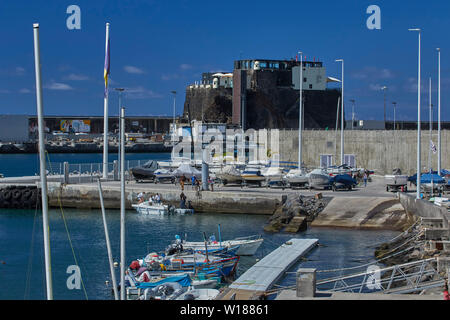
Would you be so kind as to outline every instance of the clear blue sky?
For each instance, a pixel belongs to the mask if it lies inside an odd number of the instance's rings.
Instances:
[[[397,119],[416,120],[417,89],[417,34],[406,30],[412,27],[423,28],[422,41],[423,119],[428,119],[428,77],[433,77],[433,102],[437,105],[437,47],[442,48],[442,118],[449,121],[450,83],[450,43],[447,38],[450,31],[450,3],[446,1],[363,1],[359,0],[323,1],[204,1],[200,0],[146,1],[117,1],[105,0],[47,1],[1,0],[0,5],[0,38],[2,42],[0,53],[0,114],[36,114],[32,23],[40,22],[41,56],[44,90],[44,113],[50,115],[103,115],[103,72],[105,37],[105,23],[110,21],[112,87],[122,86],[128,88],[124,103],[129,115],[172,115],[171,90],[178,90],[177,114],[183,110],[185,86],[199,80],[203,71],[232,71],[234,60],[241,58],[284,59],[294,57],[298,50],[302,50],[308,59],[314,57],[324,62],[328,75],[340,78],[340,64],[334,61],[339,58],[345,58],[346,113],[349,117],[350,99],[355,99],[357,116],[361,119],[383,119],[383,94],[380,88],[388,85],[388,119],[392,118],[392,101],[398,102]],[[67,7],[74,4],[81,8],[81,30],[68,30],[66,26]],[[374,3],[381,8],[381,30],[368,30],[366,8]],[[110,95],[110,114],[117,114],[117,94],[113,91]]]

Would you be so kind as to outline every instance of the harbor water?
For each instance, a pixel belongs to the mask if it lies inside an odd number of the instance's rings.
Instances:
[[[373,262],[374,245],[391,239],[399,233],[390,231],[368,231],[324,229],[310,229],[306,232],[295,234],[280,233],[276,234],[264,233],[263,228],[269,217],[264,215],[228,214],[210,214],[206,213],[190,215],[156,216],[140,215],[133,211],[126,211],[126,249],[127,265],[134,259],[142,258],[150,252],[163,250],[178,235],[191,241],[203,241],[203,231],[208,236],[214,234],[219,240],[218,227],[219,223],[221,228],[221,238],[225,240],[259,234],[265,239],[254,257],[241,257],[237,275],[241,274],[270,252],[291,238],[318,238],[321,245],[307,255],[308,260],[299,262],[291,271],[295,271],[299,266],[323,270],[347,268]],[[113,299],[110,274],[101,214],[100,210],[55,209],[49,211],[51,257],[54,299]],[[0,299],[45,299],[45,281],[42,218],[40,210],[0,209]],[[35,175],[39,171],[38,155],[28,154],[0,154],[0,172],[8,177],[15,176]],[[107,218],[114,260],[119,263],[120,251],[120,210],[107,210]],[[67,161],[71,163],[98,163],[102,161],[102,154],[49,154],[49,163],[57,163]],[[127,154],[127,160],[168,160],[171,154]],[[80,267],[82,281],[79,289],[70,289],[67,283],[71,281],[72,272],[69,267],[75,265]],[[290,273],[278,283],[283,286],[295,285],[295,274]],[[117,154],[110,154],[109,162],[117,159]],[[332,276],[341,274],[336,272]]]
[[[263,228],[268,216],[225,214],[205,214],[162,216],[139,215],[133,211],[127,211],[126,238],[126,249],[127,264],[138,258],[142,258],[149,252],[164,250],[177,234],[193,241],[203,241],[203,231],[208,235],[214,234],[218,240],[218,224],[220,224],[222,239],[226,239],[261,234],[265,240],[254,257],[241,257],[239,264],[238,274],[243,272],[264,256],[286,241],[292,238],[317,238],[322,246],[314,249],[308,256],[308,261],[299,263],[305,267],[314,267],[320,270],[357,266],[373,260],[373,245],[393,238],[397,233],[389,231],[363,231],[320,229],[313,229],[294,235],[281,233],[277,234],[264,233]],[[51,209],[50,216],[51,257],[54,293],[54,299],[113,299],[111,288],[105,282],[111,283],[102,219],[100,210]],[[4,209],[0,211],[0,299],[45,299],[45,282],[42,225],[42,217],[40,211]],[[107,218],[114,260],[118,262],[120,255],[120,210],[108,210]],[[67,282],[73,272],[67,273],[68,267],[76,264],[80,267],[82,279],[80,289],[68,289]],[[285,285],[295,284],[295,274],[289,274],[281,283]]]

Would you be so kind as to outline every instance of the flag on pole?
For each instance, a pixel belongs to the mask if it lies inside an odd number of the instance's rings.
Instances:
[[[108,77],[110,73],[110,46],[109,33],[108,35],[107,44],[106,48],[105,57],[104,71],[105,89],[105,93],[104,91],[105,99],[108,93]]]
[[[437,152],[437,149],[432,140],[430,140],[430,146],[431,150],[433,153],[434,154],[438,153]]]

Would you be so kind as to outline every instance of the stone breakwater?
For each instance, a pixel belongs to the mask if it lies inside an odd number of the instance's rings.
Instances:
[[[281,231],[293,233],[306,230],[309,223],[313,221],[332,199],[330,198],[323,198],[321,194],[318,194],[314,196],[304,196],[296,194],[289,194],[285,199],[283,205],[279,207],[271,218],[269,218],[269,223],[263,228],[267,232],[279,232]]]

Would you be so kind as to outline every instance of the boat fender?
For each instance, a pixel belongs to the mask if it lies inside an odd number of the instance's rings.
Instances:
[[[160,266],[162,271],[166,271],[167,270],[165,265],[161,263]]]

